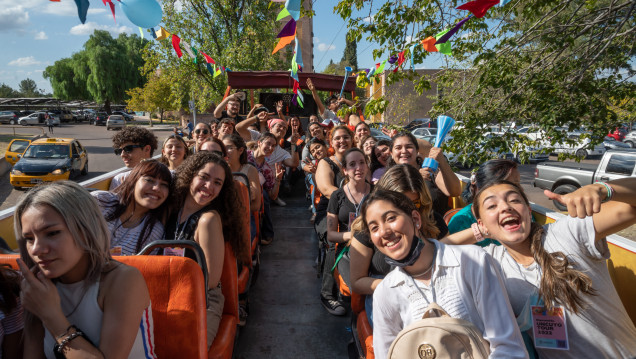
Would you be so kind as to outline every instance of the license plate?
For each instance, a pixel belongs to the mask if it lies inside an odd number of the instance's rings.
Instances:
[[[30,183],[34,184],[38,184],[43,182],[43,180],[38,178],[34,178],[30,180]]]

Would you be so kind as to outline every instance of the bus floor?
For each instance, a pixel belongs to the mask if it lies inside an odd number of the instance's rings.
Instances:
[[[340,317],[332,316],[322,307],[319,294],[321,281],[316,274],[315,262],[318,251],[317,240],[313,226],[309,220],[311,213],[308,209],[309,202],[305,200],[303,183],[294,186],[295,195],[283,196],[288,206],[282,207],[272,205],[272,218],[275,230],[275,237],[271,244],[261,248],[261,265],[259,274],[249,293],[249,313],[246,326],[241,328],[234,356],[240,359],[265,358],[348,358],[347,345],[351,338],[350,327],[350,314]]]

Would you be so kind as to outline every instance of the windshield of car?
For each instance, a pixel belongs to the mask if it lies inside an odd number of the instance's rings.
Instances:
[[[123,120],[122,116],[116,115],[111,115],[109,118],[109,120],[117,120],[121,121]]]
[[[11,145],[8,151],[11,152],[15,152],[20,153],[24,151],[26,147],[30,144],[30,142],[25,140],[26,141],[14,141]]]
[[[23,157],[30,158],[69,158],[69,149],[68,145],[62,144],[36,144],[29,146],[25,152]]]

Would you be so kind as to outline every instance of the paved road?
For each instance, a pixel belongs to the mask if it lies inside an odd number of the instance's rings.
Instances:
[[[94,126],[87,123],[80,123],[76,124],[64,124],[54,129],[54,135],[49,136],[76,138],[86,148],[89,155],[89,174],[75,179],[79,182],[93,178],[119,168],[123,166],[123,162],[113,152],[111,138],[117,132],[111,131],[107,131],[104,126]],[[9,172],[0,178],[0,210],[8,208],[16,205],[19,199],[24,193],[24,191],[16,190],[10,185],[9,178]],[[155,131],[161,143],[166,136],[170,133],[166,131]]]

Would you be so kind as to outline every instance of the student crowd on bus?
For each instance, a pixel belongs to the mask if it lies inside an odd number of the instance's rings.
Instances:
[[[28,192],[16,207],[14,223],[21,255],[19,266],[22,274],[0,267],[0,347],[5,357],[50,358],[80,356],[152,357],[152,321],[148,289],[139,271],[116,261],[118,255],[134,255],[153,240],[180,239],[197,242],[203,250],[209,274],[207,286],[207,347],[216,337],[225,299],[220,286],[226,242],[241,265],[253,260],[241,240],[247,231],[253,239],[259,226],[262,246],[272,243],[275,235],[271,217],[271,204],[285,205],[280,194],[287,194],[296,177],[304,179],[311,199],[312,219],[320,248],[321,303],[329,314],[340,316],[348,312],[341,285],[365,297],[366,314],[372,327],[375,356],[383,359],[400,330],[422,318],[426,308],[434,302],[452,317],[463,319],[475,326],[489,344],[490,358],[523,358],[636,357],[636,330],[618,296],[605,263],[609,256],[606,237],[636,222],[636,179],[628,179],[592,184],[567,195],[545,194],[567,205],[569,216],[542,227],[535,222],[514,161],[492,160],[481,165],[463,192],[468,206],[455,215],[447,228],[443,216],[449,209],[448,198],[462,195],[462,184],[440,150],[406,132],[390,132],[391,141],[373,138],[369,126],[357,116],[342,119],[337,116],[338,105],[352,101],[330,97],[325,107],[310,79],[308,83],[324,121],[313,115],[305,131],[298,116],[284,117],[282,103],[277,103],[274,113],[258,103],[245,118],[238,115],[239,95],[228,96],[215,111],[216,120],[211,123],[199,122],[192,129],[192,140],[173,134],[162,143],[160,161],[150,159],[158,143],[156,136],[144,128],[128,127],[113,137],[114,150],[129,170],[115,177],[109,191],[88,191],[70,181],[41,185]],[[249,203],[242,203],[232,172],[244,173],[250,193]],[[542,319],[566,328],[546,338],[537,328]],[[426,156],[439,161],[439,172],[420,167]],[[190,250],[153,251],[153,254],[195,256]],[[250,228],[242,224],[243,206],[249,206]]]

